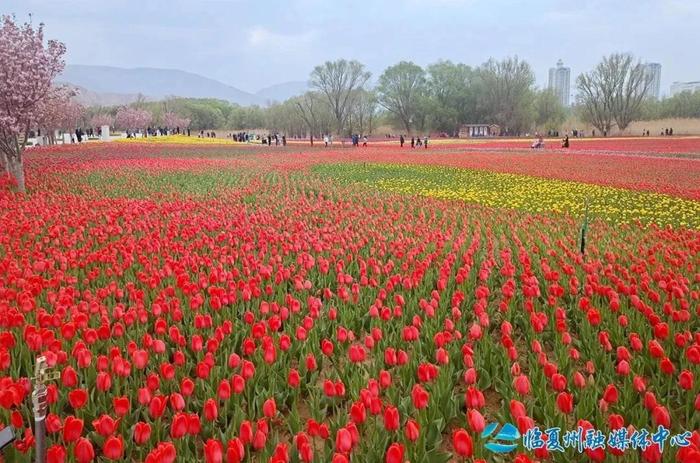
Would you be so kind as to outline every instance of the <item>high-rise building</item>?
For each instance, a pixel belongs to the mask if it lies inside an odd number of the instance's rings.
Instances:
[[[660,97],[661,68],[661,64],[657,63],[647,63],[644,65],[645,73],[651,77],[651,84],[647,96],[657,101]]]
[[[554,92],[563,106],[569,106],[570,102],[570,68],[563,65],[563,61],[561,59],[557,61],[556,68],[549,68],[549,81],[548,88]]]
[[[696,91],[700,91],[700,81],[692,81],[690,82],[673,82],[670,89],[671,91],[671,96],[678,94],[685,91],[695,92]]]

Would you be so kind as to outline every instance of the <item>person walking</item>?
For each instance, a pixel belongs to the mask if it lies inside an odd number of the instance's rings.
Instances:
[[[411,148],[415,148],[415,138],[416,137],[412,136],[411,141]]]
[[[428,139],[429,141],[427,134],[424,138],[424,148],[427,149],[428,147]]]
[[[403,135],[400,135],[400,147],[403,148],[405,140]]]
[[[324,143],[326,148],[328,147],[329,143],[329,137],[326,133],[326,135],[324,135]]]
[[[363,138],[363,147],[367,147],[368,145],[368,139],[366,135],[364,135]]]

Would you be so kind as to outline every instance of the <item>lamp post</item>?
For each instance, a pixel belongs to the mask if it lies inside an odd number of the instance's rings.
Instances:
[[[32,395],[33,409],[35,424],[34,434],[35,438],[35,463],[45,463],[46,455],[46,444],[45,440],[46,434],[46,418],[48,406],[47,401],[47,393],[46,382],[58,378],[58,372],[49,372],[49,367],[45,356],[39,356],[36,361],[34,381]]]

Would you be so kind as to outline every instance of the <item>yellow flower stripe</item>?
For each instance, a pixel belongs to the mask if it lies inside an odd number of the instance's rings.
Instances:
[[[315,172],[344,181],[374,186],[383,190],[406,194],[415,194],[449,200],[460,200],[497,208],[509,208],[538,213],[564,213],[579,217],[583,215],[588,201],[590,215],[616,223],[629,223],[637,220],[646,224],[672,225],[690,228],[700,228],[700,202],[656,193],[629,190],[598,185],[520,175],[450,167],[384,164],[324,164],[314,167]]]

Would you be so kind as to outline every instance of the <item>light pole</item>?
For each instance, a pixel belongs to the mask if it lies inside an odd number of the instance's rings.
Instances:
[[[33,409],[35,424],[34,434],[35,438],[35,463],[45,463],[46,455],[46,444],[45,440],[46,434],[46,423],[45,423],[48,406],[47,401],[47,393],[46,382],[58,378],[58,372],[49,372],[49,367],[46,359],[43,355],[36,359],[34,382],[32,394]]]

